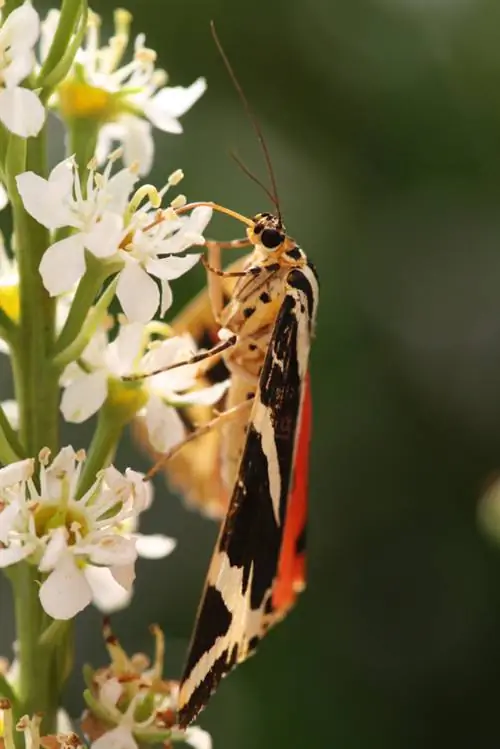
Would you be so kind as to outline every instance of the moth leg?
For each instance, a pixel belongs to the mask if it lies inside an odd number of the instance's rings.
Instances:
[[[214,418],[190,434],[183,440],[161,456],[161,457],[150,469],[145,476],[143,480],[149,480],[162,468],[164,464],[180,451],[186,444],[228,421],[246,410],[250,410],[253,403],[253,398],[244,401],[225,411],[217,414]]]
[[[221,253],[221,249],[231,248],[236,249],[252,246],[251,242],[247,238],[225,242],[218,242],[214,240],[208,240],[205,244],[207,251],[208,259],[202,258],[202,261],[207,271],[207,287],[213,315],[216,322],[220,325],[220,318],[225,305],[222,278],[233,277],[237,278],[248,275],[246,271],[240,272],[230,272],[222,270]]]
[[[236,345],[238,340],[237,335],[233,335],[222,341],[209,350],[200,352],[188,359],[176,363],[169,366],[159,368],[150,372],[138,374],[126,375],[121,378],[125,381],[135,381],[144,379],[182,366],[199,363],[212,358],[220,356],[226,350]]]

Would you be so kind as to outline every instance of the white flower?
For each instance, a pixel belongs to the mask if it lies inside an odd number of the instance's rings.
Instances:
[[[178,119],[191,108],[206,90],[206,81],[200,77],[189,87],[165,87],[167,77],[164,71],[155,68],[156,52],[146,47],[143,33],[135,38],[133,60],[122,65],[123,58],[129,44],[131,16],[127,11],[120,9],[115,12],[115,33],[105,45],[100,43],[100,17],[90,12],[87,37],[84,44],[77,52],[74,68],[59,88],[55,101],[63,116],[76,117],[94,117],[102,122],[97,152],[98,158],[103,162],[111,150],[113,141],[119,141],[124,146],[124,162],[128,165],[138,161],[140,174],[146,174],[151,170],[154,147],[152,125],[165,132],[181,133],[183,129]],[[42,26],[40,53],[43,60],[46,55],[57,26],[58,12],[51,10]]]
[[[130,199],[130,193],[138,177],[134,170],[126,168],[111,176],[114,153],[102,174],[96,173],[94,167],[90,165],[85,198],[74,159],[67,159],[54,168],[47,180],[31,172],[22,173],[15,179],[26,210],[40,223],[51,230],[67,227],[74,229],[73,233],[49,246],[41,259],[40,270],[44,285],[53,297],[71,290],[85,273],[85,249],[103,262],[116,263],[121,267],[117,284],[117,296],[127,317],[133,321],[146,322],[152,319],[159,307],[162,316],[172,303],[172,294],[169,281],[176,279],[193,267],[201,255],[178,256],[191,246],[204,244],[203,233],[212,215],[212,209],[203,206],[194,209],[189,216],[178,217],[173,209],[154,210],[149,199],[141,205],[142,200],[149,197],[157,206],[170,186],[177,184],[182,175],[179,169],[171,175],[166,185],[159,193],[151,186],[140,188]],[[152,276],[159,280],[159,286]]]
[[[37,95],[32,91],[19,85],[33,71],[35,64],[34,47],[39,35],[39,17],[30,2],[26,0],[24,4],[12,11],[0,28],[0,120],[5,127],[13,133],[22,137],[36,136],[42,127],[45,119],[45,111]]]
[[[79,423],[86,420],[100,409],[107,397],[110,378],[118,379],[126,375],[147,373],[189,358],[195,351],[194,342],[189,335],[176,336],[163,341],[143,355],[148,339],[148,329],[139,323],[121,324],[117,337],[109,344],[107,332],[99,331],[81,356],[82,367],[75,363],[70,364],[63,373],[61,380],[64,390],[61,402],[61,410],[66,421]],[[183,366],[140,380],[143,406],[137,415],[146,425],[149,441],[157,452],[165,452],[180,442],[185,437],[185,428],[175,406],[195,403],[209,405],[216,403],[228,387],[228,382],[219,383],[207,388],[191,390],[196,383],[198,364]]]
[[[97,571],[103,571],[125,590],[125,603],[134,579],[134,567],[138,552],[134,533],[127,529],[135,527],[138,516],[149,504],[148,490],[141,475],[129,470],[123,475],[111,466],[100,473],[91,487],[80,499],[76,495],[84,456],[69,447],[65,447],[49,465],[47,450],[40,454],[39,491],[32,480],[34,460],[19,461],[0,470],[0,567],[6,567],[24,559],[36,565],[45,578],[39,589],[40,602],[45,611],[55,619],[71,619],[93,600],[103,602],[102,578]],[[111,599],[103,603],[116,609],[117,601]],[[167,554],[173,543],[169,540]]]
[[[56,296],[71,290],[85,272],[85,249],[102,259],[116,255],[123,227],[123,215],[130,192],[138,178],[131,170],[123,169],[111,178],[112,161],[110,160],[101,178],[96,181],[94,172],[90,170],[87,186],[87,194],[84,199],[77,169],[73,159],[67,159],[57,165],[46,179],[32,172],[24,172],[15,179],[26,210],[41,224],[51,230],[67,227],[75,228],[75,233],[51,245],[44,254],[40,266],[40,271],[44,284],[51,295]]]

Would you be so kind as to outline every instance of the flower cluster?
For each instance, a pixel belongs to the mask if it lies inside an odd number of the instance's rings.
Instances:
[[[134,41],[132,61],[122,64],[129,43],[131,14],[120,8],[115,13],[115,33],[106,44],[100,45],[100,17],[94,12],[89,13],[87,36],[83,45],[78,50],[71,70],[52,98],[50,103],[65,119],[92,118],[101,124],[97,146],[97,156],[100,162],[104,161],[112,149],[113,142],[119,142],[124,147],[124,161],[126,165],[137,164],[140,175],[148,174],[152,165],[154,150],[152,126],[164,132],[176,134],[183,133],[179,119],[196,103],[206,90],[205,78],[199,78],[187,88],[180,86],[166,86],[168,78],[166,71],[155,68],[156,52],[145,46],[145,34],[138,35]],[[41,40],[41,59],[47,55],[60,19],[60,13],[53,8],[42,25]]]
[[[182,732],[175,728],[178,693],[178,683],[163,679],[164,635],[158,626],[150,627],[156,642],[154,662],[151,664],[147,656],[141,652],[128,657],[106,620],[103,633],[110,660],[109,666],[96,670],[86,669],[87,689],[84,696],[88,709],[82,720],[82,728],[86,736],[92,740],[92,749],[137,749],[141,743],[157,744],[180,739],[196,749],[212,749],[210,734],[195,725]]]
[[[178,183],[182,176],[180,170],[173,173],[161,192],[152,187],[141,188],[131,195],[138,176],[134,168],[124,168],[111,177],[114,153],[102,174],[96,171],[95,164],[90,164],[84,190],[74,158],[70,158],[57,165],[46,179],[32,172],[25,172],[17,177],[17,186],[25,207],[29,214],[49,230],[73,229],[72,234],[49,245],[42,259],[40,271],[45,287],[53,297],[71,291],[86,271],[85,250],[112,268],[118,269],[116,293],[125,313],[131,321],[148,322],[159,309],[162,316],[173,302],[169,282],[191,269],[200,258],[200,254],[180,255],[192,245],[204,243],[203,232],[211,217],[211,209],[203,207],[194,210],[189,217],[179,217],[172,208],[160,211],[161,199],[170,186]],[[152,276],[160,281],[161,303],[160,291]]]
[[[0,404],[0,565],[12,583],[17,627],[14,668],[0,667],[0,694],[10,699],[1,701],[0,749],[15,749],[23,733],[27,749],[51,749],[87,746],[69,729],[53,734],[59,697],[72,660],[72,620],[91,602],[106,613],[118,610],[131,601],[137,558],[160,559],[173,552],[175,541],[162,533],[145,536],[138,531],[141,515],[151,506],[153,491],[143,474],[132,469],[118,470],[113,463],[124,429],[136,420],[146,427],[148,441],[157,452],[166,452],[185,438],[185,429],[178,410],[189,404],[215,405],[229,384],[201,387],[196,365],[188,363],[197,348],[189,334],[177,335],[163,318],[173,303],[172,284],[198,264],[212,210],[207,203],[190,210],[184,195],[170,195],[183,178],[182,169],[168,170],[159,188],[139,181],[153,166],[153,129],[176,134],[182,133],[180,119],[207,90],[203,77],[186,87],[171,85],[141,33],[129,46],[131,17],[126,10],[116,10],[114,35],[101,43],[99,16],[88,9],[86,0],[68,0],[41,20],[31,1],[0,4],[0,209],[10,207],[13,237],[0,239],[0,353],[10,355],[15,398]],[[211,749],[210,736],[195,727],[184,733],[175,728],[177,685],[162,679],[163,637],[156,629],[157,654],[151,669],[142,655],[128,659],[108,629],[106,636],[112,665],[91,674],[86,697],[89,710],[83,727],[95,747],[135,747],[155,741],[187,741],[198,749]],[[60,414],[66,422],[82,423],[96,414],[98,423],[86,451],[60,446]],[[47,111],[59,117],[66,131],[65,158],[51,168],[46,167]],[[39,701],[47,715],[29,717]],[[15,725],[12,716],[27,714]]]
[[[81,423],[99,411],[108,397],[119,401],[124,390],[129,391],[131,386],[121,380],[123,376],[140,375],[163,369],[157,374],[140,379],[132,386],[138,407],[136,415],[146,427],[150,444],[156,451],[165,453],[185,437],[185,428],[177,409],[188,404],[212,405],[218,402],[228,387],[227,381],[208,387],[195,389],[197,370],[197,364],[188,364],[172,368],[171,366],[190,358],[195,350],[195,343],[188,334],[156,340],[150,347],[150,336],[166,327],[155,323],[148,326],[122,321],[114,339],[109,343],[109,332],[104,328],[95,335],[77,362],[70,363],[62,375],[61,382],[64,389],[61,401],[61,410],[66,421]]]
[[[151,503],[150,489],[142,480],[142,475],[128,468],[124,475],[111,466],[100,472],[92,486],[80,498],[78,491],[85,455],[66,446],[50,463],[48,450],[39,455],[40,466],[36,485],[34,479],[34,459],[23,460],[0,469],[0,567],[4,568],[23,560],[37,566],[44,578],[39,590],[40,602],[45,611],[55,619],[71,619],[95,598],[109,611],[127,602],[135,576],[135,563],[141,549],[145,555],[163,556],[171,552],[175,543],[166,536],[143,537],[134,532],[138,517]]]

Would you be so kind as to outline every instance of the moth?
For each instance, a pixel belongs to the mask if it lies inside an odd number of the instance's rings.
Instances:
[[[147,476],[164,466],[168,474],[200,503],[213,496],[219,508],[227,508],[207,574],[179,691],[178,723],[181,728],[188,726],[205,706],[223,677],[253,653],[267,630],[286,615],[305,585],[305,541],[309,448],[311,429],[311,400],[308,364],[317,311],[319,291],[316,271],[296,242],[288,235],[282,221],[271,162],[258,124],[254,118],[213,28],[217,46],[253,122],[266,159],[273,189],[272,193],[243,167],[246,172],[262,186],[276,207],[277,215],[262,212],[251,218],[214,203],[194,202],[176,210],[180,214],[205,204],[246,224],[246,238],[229,242],[207,242],[208,296],[218,335],[209,335],[214,345],[191,358],[190,363],[199,362],[204,376],[222,361],[232,380],[221,409],[210,418],[205,414],[183,442],[161,458]],[[251,253],[239,266],[221,269],[221,249],[251,247]],[[191,323],[205,319],[204,305],[199,299],[192,309]],[[182,460],[179,471],[172,467],[187,449]],[[202,449],[203,439],[208,452],[208,462]]]
[[[308,364],[318,301],[317,274],[305,254],[286,233],[280,218],[264,212],[251,219],[239,216],[247,225],[247,236],[253,250],[240,271],[228,273],[239,276],[228,303],[221,306],[222,294],[220,279],[227,276],[215,263],[220,246],[210,242],[208,257],[209,287],[215,318],[223,330],[222,341],[195,358],[200,361],[222,356],[232,378],[224,410],[188,437],[189,443],[216,429],[219,433],[221,485],[229,492],[228,508],[208,571],[179,693],[178,724],[186,727],[203,708],[225,674],[250,655],[269,628],[284,617],[305,585],[304,555],[307,496],[307,474],[311,421],[311,406]],[[164,457],[168,460],[184,448],[181,444]],[[228,213],[227,209],[211,204],[214,209]]]

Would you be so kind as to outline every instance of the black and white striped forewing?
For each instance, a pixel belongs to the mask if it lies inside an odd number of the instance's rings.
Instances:
[[[291,270],[286,279],[286,293],[278,314],[264,362],[252,411],[244,448],[226,519],[222,527],[209,569],[180,689],[178,721],[181,727],[187,726],[203,708],[223,677],[239,662],[243,661],[255,647],[264,632],[264,615],[272,609],[271,594],[277,571],[293,468],[297,434],[308,363],[311,335],[316,313],[318,286],[316,276],[311,266]]]

